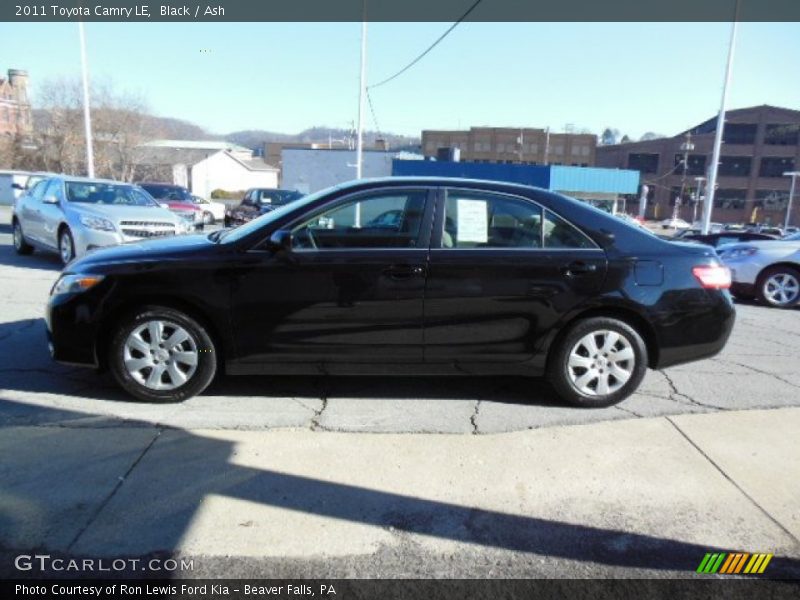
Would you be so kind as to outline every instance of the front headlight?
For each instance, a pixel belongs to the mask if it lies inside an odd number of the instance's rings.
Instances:
[[[100,283],[105,277],[101,275],[66,274],[61,276],[51,290],[51,296],[63,294],[71,294],[83,292],[88,290]]]
[[[109,220],[101,217],[88,215],[81,215],[80,220],[81,224],[86,227],[92,229],[106,231],[115,231],[115,225]]]

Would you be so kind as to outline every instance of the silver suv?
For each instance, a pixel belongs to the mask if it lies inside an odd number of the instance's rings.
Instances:
[[[41,180],[15,200],[12,215],[13,241],[18,254],[30,254],[35,248],[58,253],[65,264],[93,249],[155,237],[186,233],[193,228],[178,216],[163,208],[142,189],[134,185],[107,180],[59,176]]]

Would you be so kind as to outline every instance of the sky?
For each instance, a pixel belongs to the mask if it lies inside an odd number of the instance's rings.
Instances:
[[[567,124],[599,134],[606,127],[616,128],[635,139],[649,131],[672,135],[714,116],[719,108],[731,24],[723,23],[464,23],[458,26],[441,44],[403,75],[371,92],[379,131],[418,136],[422,129],[454,129],[478,126],[545,127],[562,132]],[[253,128],[293,134],[313,125],[348,128],[357,118],[361,23],[87,23],[86,28],[90,75],[143,97],[155,115],[187,119],[216,134]],[[800,23],[740,23],[729,100],[729,108],[768,104],[800,109],[800,78],[795,67],[800,56]],[[35,105],[37,84],[49,79],[80,75],[80,60],[77,23],[0,23],[0,71],[15,67],[28,70]],[[448,28],[448,23],[369,23],[368,32],[367,80],[373,84],[399,71]],[[366,129],[377,129],[369,110],[365,118]]]

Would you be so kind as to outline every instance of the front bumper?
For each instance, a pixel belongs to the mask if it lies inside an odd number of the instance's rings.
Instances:
[[[47,304],[45,314],[47,342],[51,357],[58,362],[89,367],[98,367],[99,363],[95,345],[99,330],[99,322],[98,313],[94,302],[85,302],[85,298],[78,299],[76,295],[50,296]]]
[[[97,248],[119,245],[127,241],[123,235],[116,231],[110,231],[98,230],[83,227],[72,229],[75,254],[76,257],[81,257],[88,252]]]

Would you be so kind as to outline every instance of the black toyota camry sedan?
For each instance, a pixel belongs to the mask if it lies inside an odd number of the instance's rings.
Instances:
[[[621,401],[636,390],[648,367],[656,369],[713,356],[724,346],[734,323],[729,274],[710,247],[666,241],[579,201],[536,188],[496,182],[440,178],[391,178],[361,181],[328,189],[274,210],[235,229],[135,243],[96,251],[69,264],[52,290],[47,312],[50,349],[55,360],[109,369],[124,390],[144,401],[179,401],[203,392],[220,369],[229,375],[246,374],[518,375],[545,376],[563,399],[578,406],[601,407]]]

